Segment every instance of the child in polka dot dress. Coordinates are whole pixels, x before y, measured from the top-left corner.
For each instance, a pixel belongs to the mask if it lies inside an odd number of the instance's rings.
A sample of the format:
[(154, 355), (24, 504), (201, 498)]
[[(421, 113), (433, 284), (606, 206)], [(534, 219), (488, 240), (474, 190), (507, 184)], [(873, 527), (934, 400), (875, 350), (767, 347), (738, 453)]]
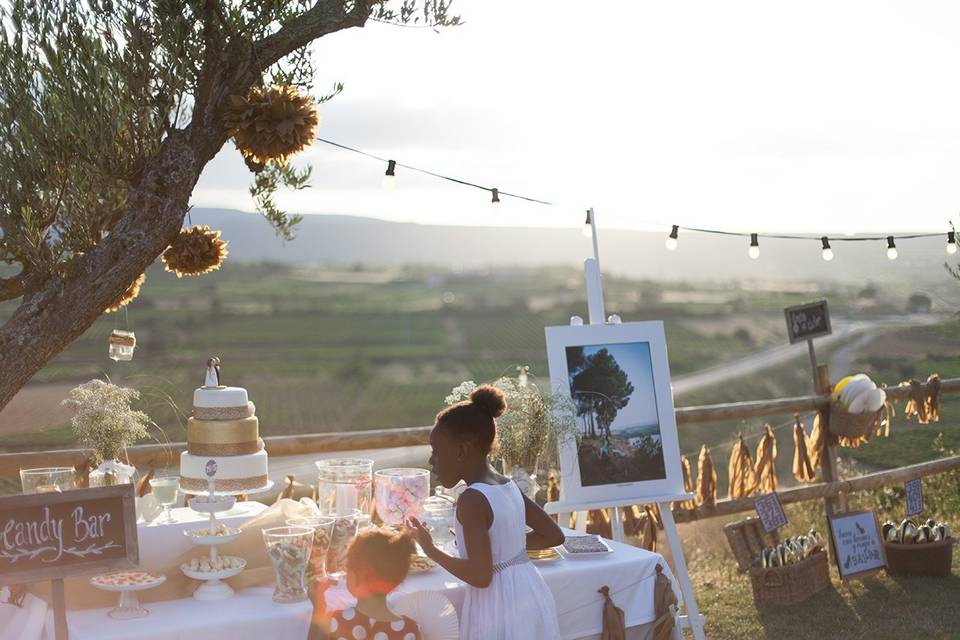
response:
[(407, 617), (394, 614), (387, 605), (386, 596), (407, 577), (415, 547), (410, 535), (398, 534), (378, 529), (371, 529), (357, 536), (348, 549), (346, 564), (346, 576), (347, 588), (357, 600), (356, 606), (329, 613), (328, 636), (330, 640), (422, 640), (420, 630), (415, 621)]

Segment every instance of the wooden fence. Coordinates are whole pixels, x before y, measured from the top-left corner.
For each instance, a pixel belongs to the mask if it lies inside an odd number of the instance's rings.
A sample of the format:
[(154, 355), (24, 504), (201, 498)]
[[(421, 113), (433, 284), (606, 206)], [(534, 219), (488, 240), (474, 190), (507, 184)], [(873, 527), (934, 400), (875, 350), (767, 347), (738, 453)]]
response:
[[(404, 447), (429, 444), (430, 426), (336, 433), (264, 437), (266, 449), (271, 457), (333, 452)], [(788, 503), (817, 499), (826, 499), (828, 513), (842, 507), (843, 496), (852, 492), (960, 468), (960, 456), (870, 474), (847, 480), (840, 480), (836, 472), (836, 455), (832, 449), (823, 455), (822, 482), (779, 491), (781, 502)], [(826, 367), (821, 366), (819, 372), (820, 387), (825, 393), (798, 397), (676, 408), (677, 425), (715, 422), (737, 419), (780, 416), (826, 410), (830, 403)], [(82, 449), (0, 454), (0, 476), (17, 474), (20, 468), (46, 466), (81, 466), (88, 454)], [(140, 467), (160, 467), (176, 465), (180, 452), (185, 451), (186, 443), (172, 443), (168, 445), (137, 445), (128, 450), (130, 462)], [(753, 510), (753, 498), (718, 501), (715, 508), (699, 507), (690, 511), (676, 511), (677, 518), (683, 520), (706, 518)], [(909, 389), (905, 387), (886, 388), (889, 401), (902, 401), (909, 397)], [(941, 381), (941, 394), (960, 392), (960, 377)]]

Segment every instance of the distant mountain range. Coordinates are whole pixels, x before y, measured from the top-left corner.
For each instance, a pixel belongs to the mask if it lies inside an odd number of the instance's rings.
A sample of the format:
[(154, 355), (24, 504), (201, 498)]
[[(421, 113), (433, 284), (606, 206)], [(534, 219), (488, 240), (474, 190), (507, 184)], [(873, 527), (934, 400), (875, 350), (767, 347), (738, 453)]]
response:
[[(393, 266), (414, 264), (458, 268), (560, 265), (579, 267), (592, 253), (591, 243), (576, 229), (438, 226), (391, 222), (350, 216), (307, 215), (297, 228), (297, 239), (286, 243), (276, 237), (268, 223), (259, 215), (231, 210), (197, 208), (191, 211), (192, 222), (208, 224), (223, 231), (232, 260), (345, 265)], [(828, 263), (822, 260), (819, 240), (799, 241), (760, 239), (761, 255), (757, 261), (747, 258), (748, 239), (681, 232), (678, 250), (669, 253), (664, 247), (665, 233), (600, 229), (601, 257), (603, 272), (653, 280), (728, 282), (742, 280), (796, 282), (823, 282), (899, 284), (917, 287), (947, 285), (952, 282), (943, 267), (946, 258), (945, 237), (899, 241), (899, 259), (889, 261), (884, 241), (858, 242), (833, 241), (835, 259)]]

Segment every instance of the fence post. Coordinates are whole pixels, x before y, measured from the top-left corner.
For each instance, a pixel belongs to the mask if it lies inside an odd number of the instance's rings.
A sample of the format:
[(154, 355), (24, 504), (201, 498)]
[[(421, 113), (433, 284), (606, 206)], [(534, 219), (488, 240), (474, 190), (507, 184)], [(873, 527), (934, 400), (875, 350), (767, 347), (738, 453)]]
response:
[[(830, 408), (821, 411), (821, 428), (827, 432), (827, 443), (821, 459), (821, 475), (824, 482), (829, 483), (839, 480), (836, 458), (836, 446), (832, 443), (833, 437), (829, 431)], [(831, 390), (828, 365), (817, 365), (817, 392), (822, 395), (829, 395)], [(836, 513), (846, 511), (846, 496), (828, 496), (824, 498), (826, 514), (828, 517)]]

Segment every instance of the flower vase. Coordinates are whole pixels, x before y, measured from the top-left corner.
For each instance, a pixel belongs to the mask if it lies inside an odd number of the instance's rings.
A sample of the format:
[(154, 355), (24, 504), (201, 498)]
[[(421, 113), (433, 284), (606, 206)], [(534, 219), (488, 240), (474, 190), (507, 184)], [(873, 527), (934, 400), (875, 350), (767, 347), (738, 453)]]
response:
[(129, 483), (133, 482), (136, 471), (135, 467), (122, 463), (115, 459), (105, 461), (89, 474), (89, 487), (111, 486)]
[(520, 466), (511, 464), (504, 458), (503, 464), (504, 474), (515, 482), (523, 494), (530, 499), (534, 500), (539, 489), (536, 480), (536, 475), (531, 473), (526, 469)]

